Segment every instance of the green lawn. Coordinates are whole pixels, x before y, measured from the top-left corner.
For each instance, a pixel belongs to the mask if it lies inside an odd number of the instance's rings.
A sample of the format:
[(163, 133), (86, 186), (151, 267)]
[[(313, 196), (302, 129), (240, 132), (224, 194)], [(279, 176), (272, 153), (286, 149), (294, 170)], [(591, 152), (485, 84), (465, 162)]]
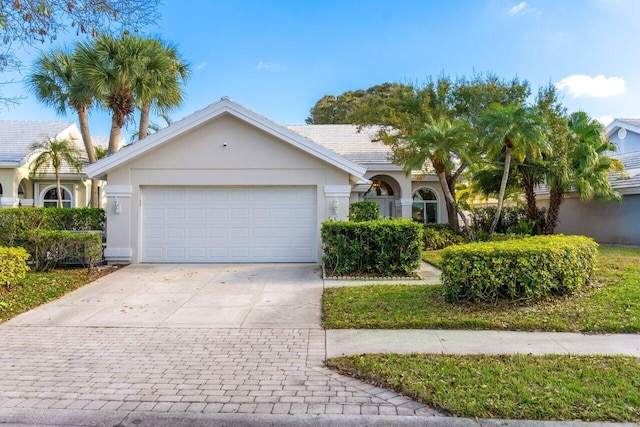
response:
[[(480, 329), (503, 330), (640, 333), (640, 248), (601, 247), (596, 274), (592, 283), (579, 293), (542, 302), (530, 303), (525, 307), (515, 303), (502, 302), (497, 305), (463, 302), (447, 303), (442, 296), (441, 286), (373, 285), (369, 286), (329, 288), (325, 290), (323, 301), (323, 321), (326, 328), (410, 329)], [(438, 259), (439, 251), (429, 251), (429, 259)]]
[(14, 284), (8, 290), (0, 286), (0, 323), (45, 303), (56, 299), (67, 293), (87, 284), (110, 271), (109, 269), (95, 270), (92, 274), (88, 274), (86, 268), (62, 269), (45, 272), (29, 272), (24, 279)]
[(640, 422), (640, 361), (629, 357), (583, 356), (526, 356), (522, 355), (500, 356), (467, 355), (461, 356), (426, 354), (401, 355), (393, 354), (377, 354), (352, 356), (330, 359), (327, 364), (343, 373), (383, 387), (389, 388), (431, 407), (442, 409), (453, 415), (463, 417), (544, 420), (625, 421)]

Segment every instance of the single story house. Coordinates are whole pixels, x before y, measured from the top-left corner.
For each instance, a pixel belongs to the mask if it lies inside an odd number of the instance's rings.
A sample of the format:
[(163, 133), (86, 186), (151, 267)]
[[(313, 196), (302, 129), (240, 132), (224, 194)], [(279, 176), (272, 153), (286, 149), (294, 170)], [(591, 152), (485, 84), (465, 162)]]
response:
[[(606, 129), (608, 139), (617, 145), (618, 149), (616, 153), (611, 153), (612, 157), (618, 158), (624, 166), (624, 172), (611, 174), (609, 180), (613, 188), (621, 194), (622, 202), (581, 201), (575, 192), (567, 194), (559, 212), (559, 220), (556, 229), (556, 233), (572, 234), (579, 234), (593, 237), (598, 243), (628, 245), (640, 245), (640, 119), (615, 119)], [(543, 200), (548, 199), (548, 193), (540, 195)]]
[[(57, 206), (57, 192), (54, 173), (52, 168), (46, 171), (40, 176), (31, 179), (30, 168), (32, 163), (38, 153), (31, 150), (32, 144), (44, 141), (48, 139), (68, 139), (74, 142), (83, 154), (85, 150), (79, 130), (72, 122), (21, 121), (0, 121), (0, 207)], [(91, 182), (84, 174), (72, 170), (67, 166), (63, 166), (61, 175), (63, 203), (65, 207), (86, 207), (89, 203)]]
[(372, 200), (380, 204), (382, 215), (417, 219), (428, 222), (445, 222), (447, 218), (442, 192), (435, 176), (427, 174), (420, 180), (406, 174), (389, 160), (389, 149), (380, 143), (372, 141), (374, 129), (360, 131), (351, 125), (283, 126), (225, 97), (219, 101), (85, 168), (89, 177), (107, 180), (107, 245), (104, 257), (110, 262), (173, 262), (188, 263), (213, 262), (319, 262), (321, 255), (320, 227), (322, 222), (332, 219), (347, 219), (350, 202)]

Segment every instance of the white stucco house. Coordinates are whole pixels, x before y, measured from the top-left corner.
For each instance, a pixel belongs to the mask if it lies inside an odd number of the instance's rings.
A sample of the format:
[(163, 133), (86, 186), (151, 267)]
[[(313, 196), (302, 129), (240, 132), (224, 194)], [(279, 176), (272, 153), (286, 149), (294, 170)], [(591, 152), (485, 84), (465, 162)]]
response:
[(110, 262), (174, 262), (187, 263), (212, 262), (319, 262), (321, 257), (320, 224), (332, 218), (346, 219), (350, 202), (368, 199), (377, 201), (384, 216), (414, 218), (430, 222), (445, 222), (447, 218), (440, 187), (435, 176), (426, 175), (420, 181), (404, 174), (400, 168), (389, 161), (389, 148), (372, 141), (373, 130), (358, 131), (356, 127), (348, 125), (283, 126), (225, 97), (219, 101), (86, 168), (88, 176), (107, 180), (107, 245), (104, 257)]
[[(57, 206), (57, 191), (53, 169), (35, 178), (30, 177), (30, 170), (31, 164), (38, 153), (34, 153), (30, 148), (33, 143), (43, 142), (47, 139), (68, 139), (74, 142), (82, 153), (85, 150), (80, 133), (76, 125), (70, 122), (24, 121), (0, 121), (0, 207)], [(62, 181), (62, 199), (65, 207), (86, 207), (89, 203), (91, 182), (82, 172), (78, 173), (63, 165), (61, 177)]]
[[(608, 139), (618, 146), (617, 152), (610, 154), (620, 160), (624, 166), (624, 172), (611, 174), (609, 180), (613, 188), (621, 194), (622, 202), (581, 201), (577, 195), (573, 193), (567, 194), (559, 212), (559, 221), (556, 229), (557, 233), (586, 235), (592, 237), (599, 243), (629, 245), (640, 245), (640, 119), (615, 119), (606, 129)], [(548, 198), (548, 194), (541, 194), (542, 198)]]

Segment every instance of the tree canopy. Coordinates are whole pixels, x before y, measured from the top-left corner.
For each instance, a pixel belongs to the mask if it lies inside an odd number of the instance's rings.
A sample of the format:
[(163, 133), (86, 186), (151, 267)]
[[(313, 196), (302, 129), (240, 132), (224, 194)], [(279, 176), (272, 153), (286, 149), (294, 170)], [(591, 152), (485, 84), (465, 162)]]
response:
[[(100, 34), (110, 34), (133, 33), (158, 19), (158, 0), (107, 0), (95, 1), (73, 0), (10, 0), (0, 2), (0, 71), (20, 70), (23, 66), (16, 54), (16, 50), (22, 50), (26, 47), (39, 45), (57, 40), (59, 34), (67, 32), (94, 37)], [(0, 101), (9, 102), (9, 100), (2, 98), (0, 93)]]

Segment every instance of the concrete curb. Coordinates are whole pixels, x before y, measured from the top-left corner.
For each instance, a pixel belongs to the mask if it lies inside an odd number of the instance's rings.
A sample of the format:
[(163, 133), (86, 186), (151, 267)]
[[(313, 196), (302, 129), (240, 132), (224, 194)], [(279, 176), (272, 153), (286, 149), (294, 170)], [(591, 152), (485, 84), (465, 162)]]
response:
[(444, 417), (396, 416), (312, 415), (265, 415), (230, 413), (226, 414), (138, 412), (112, 411), (60, 410), (7, 409), (0, 409), (0, 424), (8, 426), (61, 426), (78, 427), (83, 426), (110, 427), (207, 427), (212, 425), (221, 426), (297, 426), (301, 427), (324, 426), (405, 426), (438, 427), (450, 426), (459, 427), (532, 427), (536, 426), (555, 427), (606, 427), (615, 426), (638, 427), (638, 423), (617, 423), (566, 421), (539, 421), (517, 420), (479, 419)]

